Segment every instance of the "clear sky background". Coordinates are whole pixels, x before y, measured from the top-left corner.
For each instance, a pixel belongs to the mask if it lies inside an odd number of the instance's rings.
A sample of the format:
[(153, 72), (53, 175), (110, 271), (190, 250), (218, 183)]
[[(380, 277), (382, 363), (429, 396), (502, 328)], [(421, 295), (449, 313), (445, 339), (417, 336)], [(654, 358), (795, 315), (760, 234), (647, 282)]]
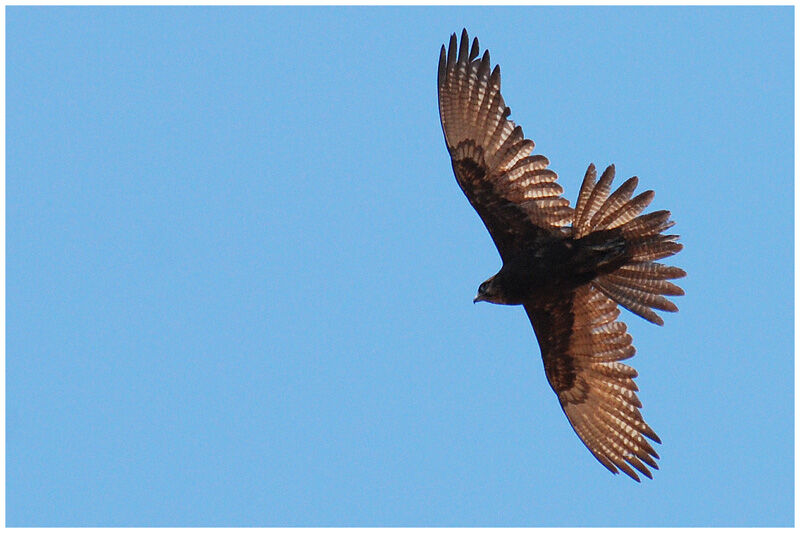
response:
[[(788, 526), (794, 522), (793, 303), (793, 8), (9, 8), (7, 12), (7, 197), (6, 515), (9, 526), (436, 525)], [(502, 67), (504, 97), (538, 152), (547, 156), (573, 204), (587, 164), (617, 164), (618, 184), (633, 174), (657, 193), (651, 209), (671, 209), (686, 250), (668, 261), (687, 270), (678, 312), (659, 328), (623, 310), (634, 340), (644, 416), (662, 438), (660, 472), (641, 484), (605, 471), (574, 434), (547, 383), (532, 328), (521, 308), (471, 304), (477, 286), (501, 266), (491, 238), (455, 183), (440, 127), (435, 95), (439, 46), (465, 25)]]

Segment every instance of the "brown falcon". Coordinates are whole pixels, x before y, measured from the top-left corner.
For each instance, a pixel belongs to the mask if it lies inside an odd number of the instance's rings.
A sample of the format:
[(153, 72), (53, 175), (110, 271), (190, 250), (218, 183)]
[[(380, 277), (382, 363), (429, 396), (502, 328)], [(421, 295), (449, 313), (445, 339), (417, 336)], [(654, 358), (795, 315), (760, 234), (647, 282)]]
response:
[(535, 143), (525, 138), (521, 128), (509, 119), (510, 112), (501, 95), (499, 65), (492, 69), (488, 50), (480, 57), (477, 38), (470, 43), (465, 29), (459, 46), (455, 33), (451, 36), (448, 49), (442, 45), (438, 70), (438, 98), (441, 121), (456, 180), (493, 238), (503, 262), (499, 272), (480, 285), (475, 301), (524, 306), (541, 348), (546, 376), (575, 432), (599, 462), (615, 474), (620, 470), (639, 482), (637, 471), (652, 478), (648, 465), (656, 470), (658, 455), (647, 439), (660, 443), (660, 439), (641, 416), (634, 369), (620, 362), (636, 353), (624, 323), (618, 320), (620, 305), (651, 322), (663, 325), (663, 321), (653, 310), (678, 311), (665, 296), (683, 295), (683, 290), (668, 280), (685, 276), (684, 270), (656, 262), (681, 250), (676, 235), (661, 234), (673, 225), (668, 210), (641, 214), (655, 196), (651, 190), (632, 196), (639, 180), (630, 178), (611, 194), (614, 166), (608, 167), (597, 181), (594, 164), (587, 169), (574, 209), (562, 196), (556, 173), (547, 168), (549, 161), (541, 155), (530, 155)]

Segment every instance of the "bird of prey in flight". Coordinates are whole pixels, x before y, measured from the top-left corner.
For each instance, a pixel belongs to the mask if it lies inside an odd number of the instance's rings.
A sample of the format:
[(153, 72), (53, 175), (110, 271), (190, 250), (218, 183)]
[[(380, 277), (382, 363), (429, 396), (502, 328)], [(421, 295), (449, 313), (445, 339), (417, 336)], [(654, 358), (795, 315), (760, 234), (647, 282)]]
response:
[(615, 474), (620, 470), (639, 482), (637, 471), (651, 479), (659, 457), (648, 439), (660, 444), (660, 439), (641, 416), (634, 369), (620, 362), (633, 356), (635, 350), (625, 324), (618, 320), (621, 306), (651, 322), (663, 326), (663, 320), (653, 310), (677, 311), (677, 307), (664, 296), (683, 295), (683, 290), (668, 280), (685, 276), (684, 270), (656, 262), (683, 249), (676, 236), (662, 233), (673, 225), (669, 210), (641, 214), (654, 198), (653, 190), (633, 196), (638, 180), (633, 176), (611, 193), (614, 165), (605, 170), (598, 181), (594, 164), (588, 167), (574, 208), (568, 204), (544, 155), (530, 155), (535, 143), (524, 137), (521, 127), (509, 119), (510, 111), (501, 95), (499, 65), (492, 68), (488, 50), (481, 57), (477, 38), (471, 42), (465, 29), (459, 43), (455, 34), (451, 35), (448, 48), (442, 45), (438, 69), (438, 101), (443, 132), (457, 182), (489, 231), (503, 262), (499, 272), (480, 285), (475, 301), (524, 306), (541, 348), (545, 373), (573, 429), (597, 460)]

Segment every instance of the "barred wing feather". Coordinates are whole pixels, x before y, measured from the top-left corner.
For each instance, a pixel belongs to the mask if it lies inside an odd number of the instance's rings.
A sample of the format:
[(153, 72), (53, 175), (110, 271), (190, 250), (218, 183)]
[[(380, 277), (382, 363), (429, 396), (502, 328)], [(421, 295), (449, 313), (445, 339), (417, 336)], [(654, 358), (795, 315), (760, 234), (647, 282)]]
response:
[(523, 136), (522, 128), (509, 119), (510, 112), (500, 92), (500, 71), (498, 65), (492, 69), (488, 50), (479, 58), (478, 40), (474, 39), (470, 47), (468, 35), (464, 29), (459, 47), (455, 33), (451, 37), (448, 47), (442, 46), (439, 63), (438, 88), (440, 116), (447, 146), (458, 183), (488, 229), (503, 258), (512, 250), (531, 245), (572, 223), (572, 211), (567, 200), (560, 195), (564, 191), (556, 182), (557, 174), (547, 168), (549, 161), (542, 155), (530, 155), (535, 143)]
[(524, 304), (541, 348), (546, 377), (559, 399), (562, 408), (576, 433), (594, 456), (614, 474), (620, 470), (639, 482), (638, 472), (652, 478), (649, 468), (657, 469), (658, 455), (645, 437), (660, 444), (658, 436), (645, 422), (639, 410), (641, 404), (636, 394), (638, 389), (633, 380), (638, 374), (633, 368), (620, 362), (633, 356), (635, 351), (625, 324), (616, 320), (620, 312), (615, 303), (590, 285), (586, 285), (569, 294), (546, 301), (539, 300)]

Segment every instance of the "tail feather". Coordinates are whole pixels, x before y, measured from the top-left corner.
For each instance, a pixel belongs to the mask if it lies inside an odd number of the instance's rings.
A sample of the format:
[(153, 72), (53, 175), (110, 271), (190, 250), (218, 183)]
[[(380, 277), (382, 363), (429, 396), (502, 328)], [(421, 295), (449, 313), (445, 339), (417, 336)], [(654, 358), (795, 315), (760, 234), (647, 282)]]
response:
[(678, 310), (677, 306), (672, 302), (660, 294), (649, 291), (622, 285), (615, 284), (613, 280), (607, 278), (603, 280), (603, 284), (613, 285), (617, 288), (622, 290), (629, 296), (633, 297), (639, 302), (652, 308), (664, 311), (675, 312)]
[(592, 187), (585, 202), (581, 203), (581, 195), (579, 195), (579, 202), (575, 209), (574, 220), (577, 221), (575, 226), (576, 232), (575, 236), (579, 238), (584, 236), (591, 232), (591, 221), (593, 216), (606, 200), (610, 191), (611, 184), (615, 174), (615, 169), (613, 165), (607, 167), (600, 179), (595, 185), (594, 180), (596, 173), (591, 165), (588, 170), (582, 186), (587, 185)]
[(624, 266), (617, 270), (614, 274), (640, 279), (664, 280), (681, 278), (686, 276), (686, 272), (681, 268), (658, 263), (645, 262), (641, 263), (631, 263)]
[(663, 321), (654, 310), (674, 312), (678, 310), (677, 306), (664, 296), (676, 296), (685, 294), (682, 289), (668, 280), (684, 277), (686, 273), (680, 268), (664, 265), (654, 261), (677, 254), (682, 248), (677, 235), (665, 235), (661, 233), (675, 225), (670, 219), (670, 212), (663, 210), (641, 215), (642, 211), (650, 204), (654, 196), (653, 191), (647, 191), (631, 198), (639, 180), (635, 177), (628, 180), (609, 196), (615, 172), (613, 165), (609, 166), (597, 182), (594, 165), (590, 165), (582, 184), (574, 214), (573, 237), (582, 238), (596, 231), (618, 229), (624, 239), (629, 261), (612, 272), (601, 275), (592, 282), (593, 286), (620, 305), (654, 323), (663, 325)]
[(658, 325), (663, 325), (663, 319), (653, 311), (647, 303), (639, 300), (638, 295), (629, 289), (607, 282), (603, 276), (592, 282), (595, 287), (607, 296), (629, 310), (645, 319)]
[(615, 211), (599, 221), (598, 225), (598, 229), (613, 229), (623, 225), (635, 218), (651, 203), (655, 195), (654, 191), (650, 190), (637, 196), (632, 200), (626, 203)]
[(638, 276), (631, 276), (624, 272), (622, 268), (613, 273), (606, 275), (607, 280), (612, 281), (614, 284), (656, 294), (660, 294), (672, 296), (677, 296), (684, 295), (683, 289), (669, 281), (652, 278)]
[(613, 220), (616, 220), (617, 211), (628, 203), (638, 183), (638, 177), (633, 177), (628, 180), (613, 193), (597, 211), (592, 218), (590, 225), (596, 230), (603, 229)]
[(652, 261), (671, 256), (682, 250), (683, 246), (679, 243), (673, 241), (679, 237), (676, 235), (657, 235), (659, 236), (633, 241), (629, 244), (633, 250), (631, 258), (635, 261)]
[(625, 229), (628, 234), (642, 236), (656, 235), (668, 229), (674, 225), (674, 221), (669, 220), (670, 212), (665, 210), (661, 210), (638, 217), (625, 224)]
[(595, 188), (596, 178), (596, 169), (593, 163), (589, 165), (582, 183), (573, 216), (574, 237), (579, 238), (585, 236), (579, 230), (583, 225), (584, 212), (590, 196)]

